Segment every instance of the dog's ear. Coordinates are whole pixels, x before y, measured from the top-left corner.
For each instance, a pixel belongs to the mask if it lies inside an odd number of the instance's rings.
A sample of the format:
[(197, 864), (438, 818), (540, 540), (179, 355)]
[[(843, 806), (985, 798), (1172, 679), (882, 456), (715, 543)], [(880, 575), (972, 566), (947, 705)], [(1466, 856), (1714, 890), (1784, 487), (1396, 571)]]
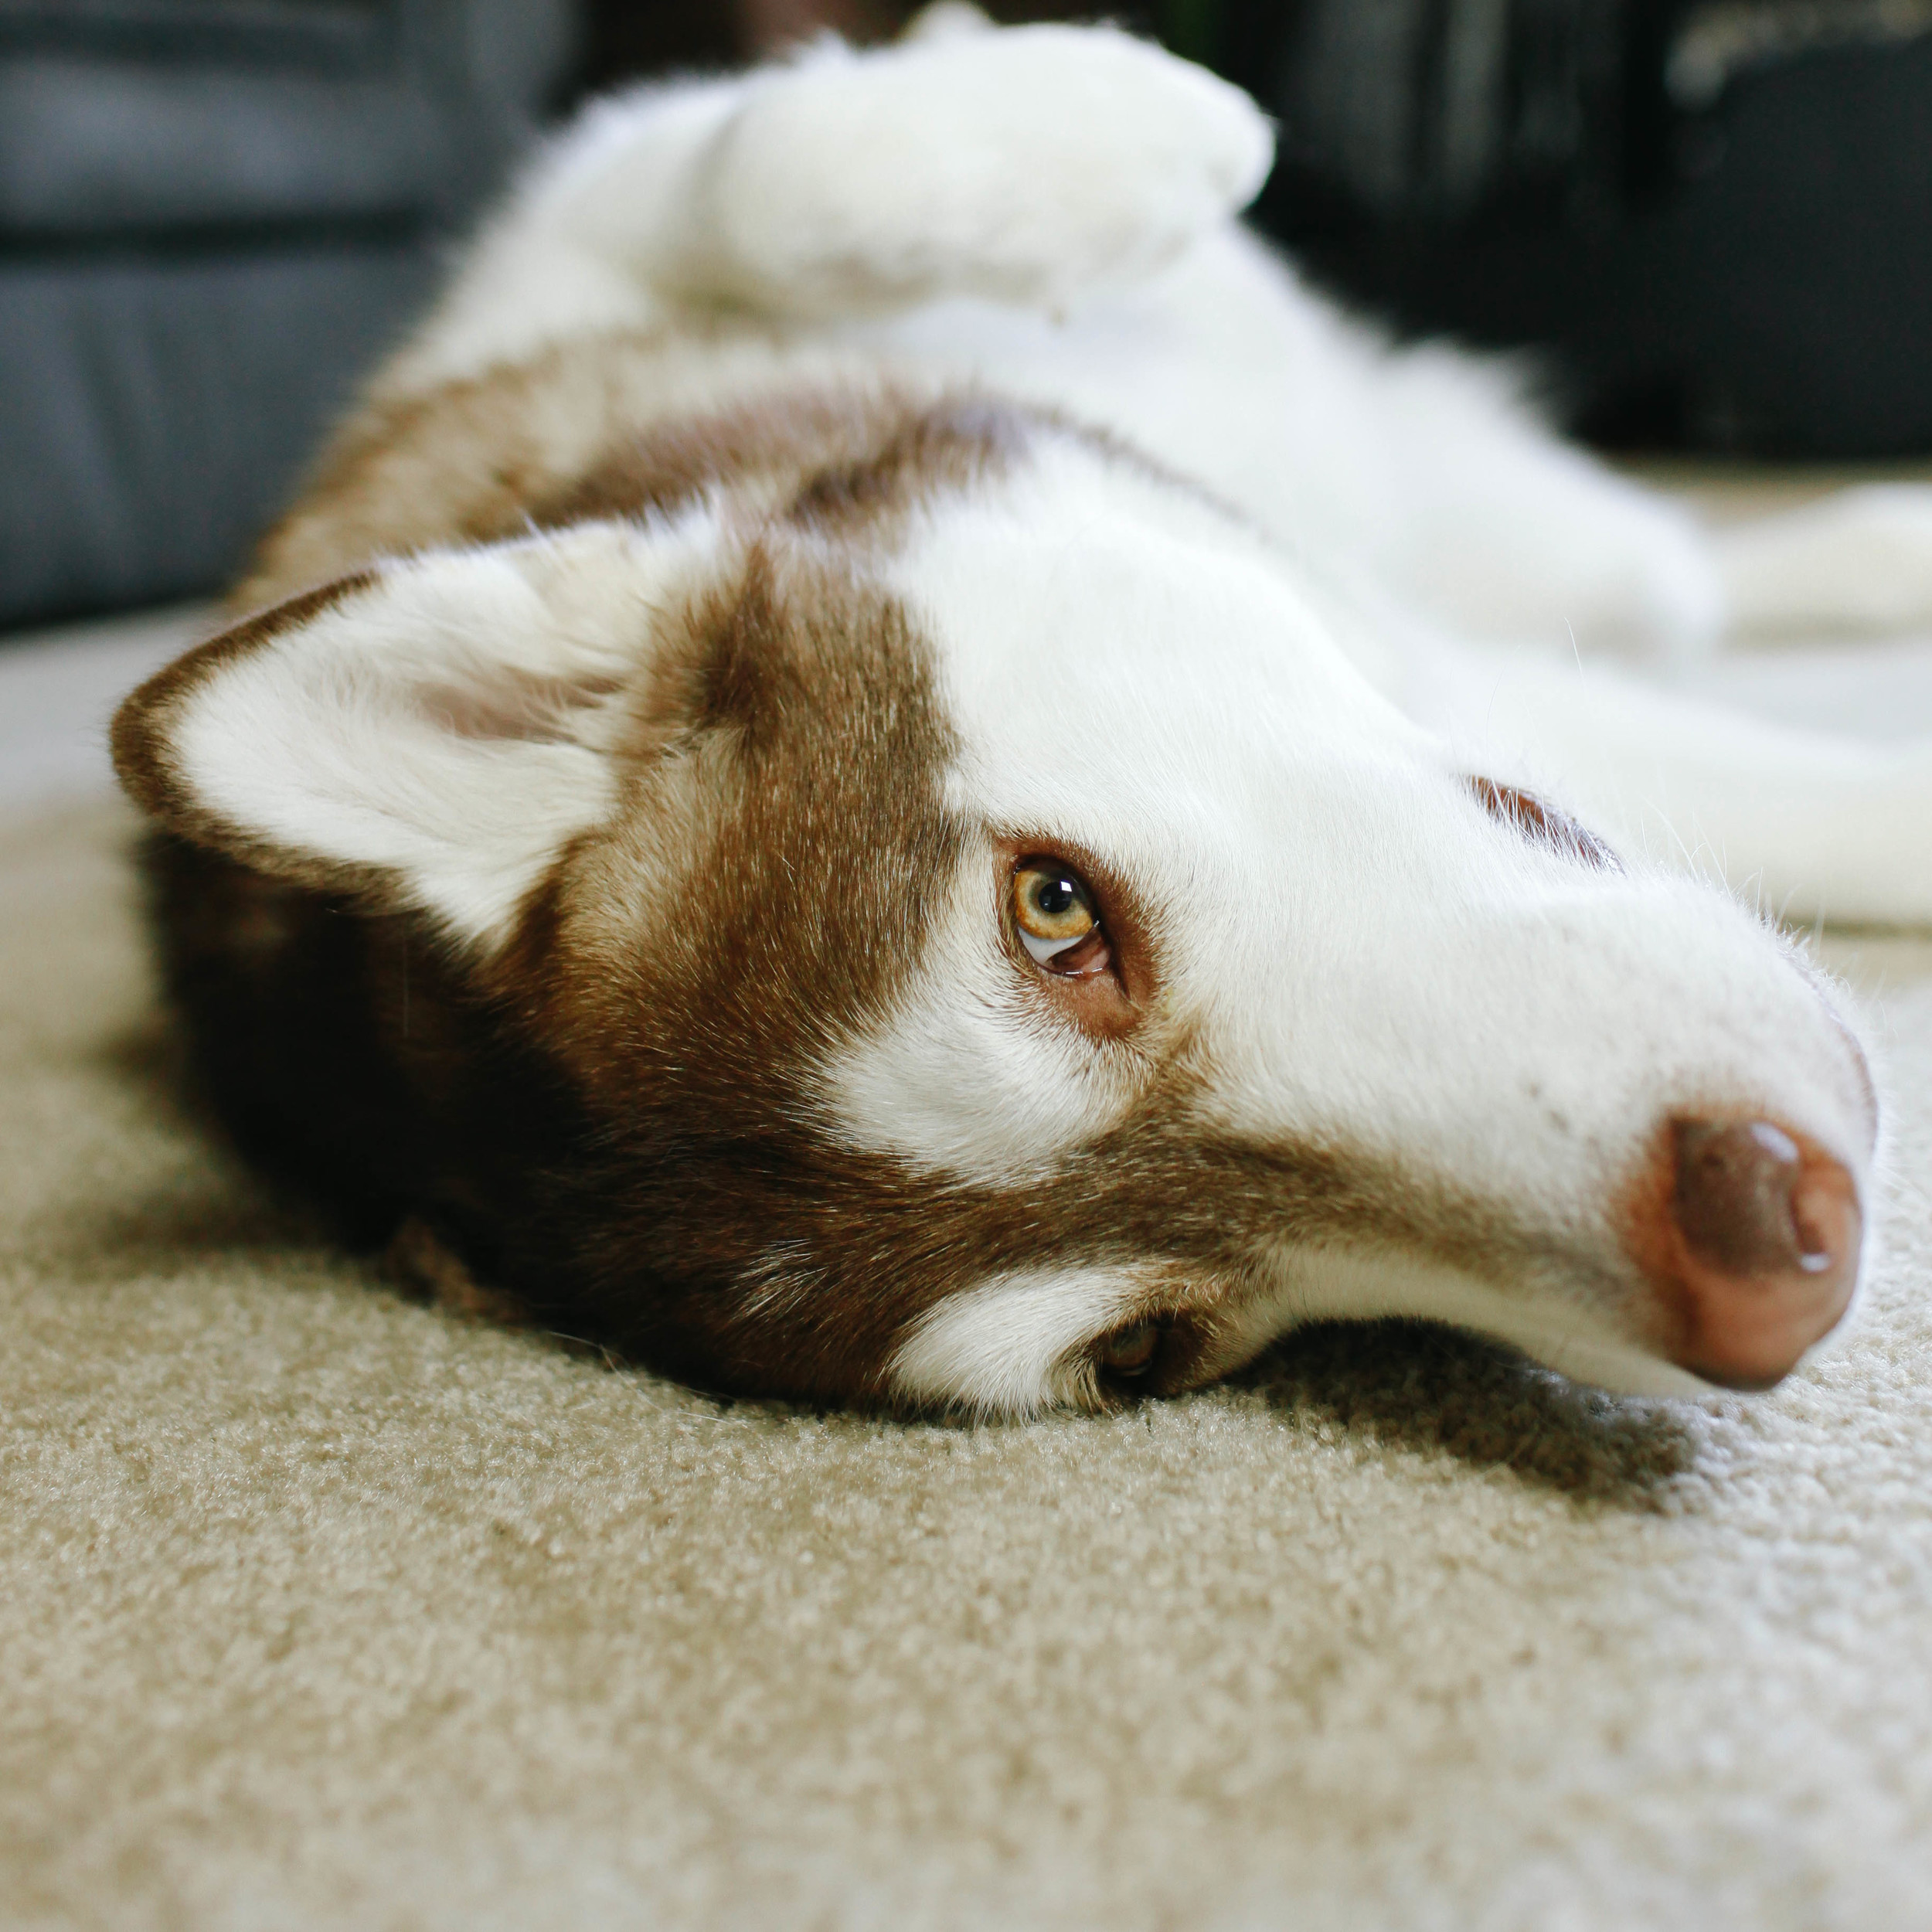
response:
[(386, 560), (260, 613), (187, 654), (126, 699), (112, 728), (116, 767), (128, 792), (170, 830), (277, 876), (383, 904), (425, 908), (463, 940), (485, 943), (506, 933), (519, 906), (571, 838), (607, 816), (617, 793), (612, 745), (648, 675), (654, 631), (700, 562), (687, 539), (624, 522), (601, 522), (495, 547)]

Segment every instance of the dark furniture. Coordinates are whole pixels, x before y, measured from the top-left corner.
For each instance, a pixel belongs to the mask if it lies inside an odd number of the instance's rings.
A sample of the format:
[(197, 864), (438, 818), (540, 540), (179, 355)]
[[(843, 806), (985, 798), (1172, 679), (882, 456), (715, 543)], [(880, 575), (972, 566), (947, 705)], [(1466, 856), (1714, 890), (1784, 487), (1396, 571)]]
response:
[(1606, 440), (1785, 456), (1893, 457), (1932, 451), (1932, 7), (1919, 0), (1168, 0), (1169, 35), (1247, 86), (1281, 121), (1281, 160), (1257, 212), (1320, 277), (1415, 332), (1448, 332), (1482, 343), (1537, 346), (1574, 421)]
[(439, 253), (530, 137), (570, 59), (573, 20), (568, 0), (0, 0), (0, 626), (209, 590), (236, 566), (365, 369), (434, 286)]

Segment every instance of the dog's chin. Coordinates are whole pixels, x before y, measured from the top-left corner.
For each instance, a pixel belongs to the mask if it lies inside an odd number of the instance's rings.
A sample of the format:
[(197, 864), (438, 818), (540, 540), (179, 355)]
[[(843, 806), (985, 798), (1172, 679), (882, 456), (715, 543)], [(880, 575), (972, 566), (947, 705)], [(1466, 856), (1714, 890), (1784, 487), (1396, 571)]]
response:
[[(1580, 1337), (1566, 1343), (1539, 1345), (1528, 1352), (1542, 1365), (1575, 1382), (1594, 1386), (1617, 1396), (1668, 1400), (1702, 1396), (1726, 1391), (1689, 1369), (1668, 1362), (1633, 1345), (1609, 1340)], [(1523, 1345), (1515, 1337), (1504, 1337), (1517, 1346)]]
[[(1736, 1392), (1595, 1324), (1587, 1325), (1575, 1307), (1506, 1292), (1461, 1270), (1414, 1260), (1335, 1250), (1311, 1252), (1289, 1250), (1279, 1257), (1275, 1293), (1250, 1308), (1248, 1341), (1257, 1349), (1269, 1338), (1308, 1320), (1408, 1318), (1440, 1322), (1500, 1342), (1567, 1379), (1622, 1397), (1683, 1400)], [(1849, 1316), (1801, 1359), (1808, 1362), (1832, 1348), (1848, 1326)]]
[(1718, 1379), (1664, 1360), (1641, 1349), (1612, 1338), (1582, 1335), (1569, 1340), (1530, 1343), (1516, 1336), (1505, 1337), (1546, 1365), (1574, 1381), (1592, 1384), (1615, 1395), (1636, 1397), (1677, 1397), (1767, 1392), (1805, 1366), (1815, 1365), (1839, 1352), (1855, 1330), (1865, 1285), (1862, 1275), (1852, 1298), (1835, 1325), (1781, 1371), (1759, 1378)]

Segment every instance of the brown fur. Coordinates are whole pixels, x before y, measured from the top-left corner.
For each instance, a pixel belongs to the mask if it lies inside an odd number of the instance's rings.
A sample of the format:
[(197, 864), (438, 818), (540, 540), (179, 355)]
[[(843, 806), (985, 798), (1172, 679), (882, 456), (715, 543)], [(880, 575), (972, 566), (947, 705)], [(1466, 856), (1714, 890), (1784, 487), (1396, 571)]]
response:
[[(786, 380), (782, 351), (743, 321), (692, 320), (673, 335), (625, 335), (578, 343), (420, 395), (370, 403), (335, 439), (297, 505), (270, 532), (228, 604), (238, 613), (267, 605), (376, 559), (446, 543), (485, 543), (595, 517), (669, 511), (715, 488), (753, 516), (781, 511), (825, 536), (856, 539), (936, 491), (963, 486), (1012, 461), (1040, 432), (1076, 438), (1240, 522), (1246, 519), (1207, 492), (1107, 434), (1043, 410), (971, 393), (934, 393), (867, 374), (831, 379), (815, 366)], [(756, 376), (733, 386), (728, 345), (740, 338), (757, 347)]]
[[(420, 396), (373, 403), (354, 418), (325, 453), (299, 504), (265, 537), (253, 567), (230, 598), (230, 607), (247, 611), (380, 557), (440, 543), (489, 541), (600, 515), (670, 510), (709, 488), (724, 485), (740, 506), (754, 513), (794, 500), (805, 515), (828, 519), (843, 498), (838, 478), (870, 470), (874, 481), (930, 487), (939, 472), (921, 460), (937, 454), (920, 427), (939, 399), (866, 379), (764, 382), (751, 401), (740, 400), (685, 332), (680, 338), (630, 335), (575, 345)], [(978, 420), (967, 439), (997, 445), (1025, 420), (1012, 406), (968, 406)], [(727, 341), (747, 328), (717, 325), (716, 336)], [(822, 493), (815, 502), (800, 499), (815, 481)], [(939, 468), (959, 480), (961, 468), (942, 458)], [(918, 447), (894, 447), (910, 432)], [(961, 404), (939, 412), (961, 420)]]

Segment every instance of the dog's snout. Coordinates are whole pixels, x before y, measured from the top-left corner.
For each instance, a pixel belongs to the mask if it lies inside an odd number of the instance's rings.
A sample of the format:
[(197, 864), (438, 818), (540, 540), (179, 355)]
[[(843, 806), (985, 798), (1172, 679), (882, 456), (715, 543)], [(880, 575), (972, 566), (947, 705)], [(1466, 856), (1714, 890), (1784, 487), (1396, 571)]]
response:
[(1777, 1382), (1845, 1313), (1856, 1284), (1863, 1224), (1856, 1182), (1843, 1164), (1814, 1143), (1770, 1120), (1714, 1121), (1680, 1117), (1670, 1122), (1665, 1145), (1670, 1188), (1661, 1214), (1635, 1243), (1675, 1337), (1668, 1351), (1681, 1365), (1713, 1382), (1742, 1389), (1764, 1388)]

